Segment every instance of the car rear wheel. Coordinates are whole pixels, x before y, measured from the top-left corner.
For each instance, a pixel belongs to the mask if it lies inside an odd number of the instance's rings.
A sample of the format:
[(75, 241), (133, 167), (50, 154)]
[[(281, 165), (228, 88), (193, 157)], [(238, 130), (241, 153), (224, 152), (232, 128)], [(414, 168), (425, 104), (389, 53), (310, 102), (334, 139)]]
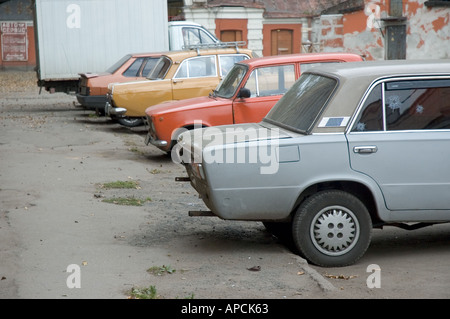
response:
[(139, 117), (125, 117), (121, 118), (118, 118), (118, 122), (122, 125), (128, 127), (134, 127), (143, 125), (144, 123), (143, 119)]
[(300, 206), (296, 212), (293, 220), (292, 229), (293, 237), (296, 247), (301, 255), (310, 262), (319, 266), (330, 267), (335, 267), (346, 266), (355, 263), (366, 251), (370, 243), (372, 228), (372, 222), (368, 211), (366, 207), (358, 198), (351, 194), (340, 190), (329, 190), (320, 192), (313, 195), (306, 199)]

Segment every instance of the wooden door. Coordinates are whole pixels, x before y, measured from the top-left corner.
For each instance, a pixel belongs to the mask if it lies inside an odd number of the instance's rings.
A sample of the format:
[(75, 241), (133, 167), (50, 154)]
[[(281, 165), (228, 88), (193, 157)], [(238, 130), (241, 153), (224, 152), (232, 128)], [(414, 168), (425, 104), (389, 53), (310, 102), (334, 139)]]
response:
[(272, 30), (271, 35), (271, 55), (278, 55), (289, 54), (293, 53), (293, 30), (285, 29), (279, 29), (277, 30)]

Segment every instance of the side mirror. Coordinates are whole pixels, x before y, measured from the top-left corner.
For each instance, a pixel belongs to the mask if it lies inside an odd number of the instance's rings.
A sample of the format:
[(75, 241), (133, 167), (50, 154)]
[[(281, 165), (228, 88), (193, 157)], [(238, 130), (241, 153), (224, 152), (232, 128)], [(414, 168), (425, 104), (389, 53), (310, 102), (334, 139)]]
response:
[(249, 89), (245, 88), (241, 88), (239, 91), (238, 95), (236, 96), (239, 98), (249, 98), (251, 95), (251, 93)]

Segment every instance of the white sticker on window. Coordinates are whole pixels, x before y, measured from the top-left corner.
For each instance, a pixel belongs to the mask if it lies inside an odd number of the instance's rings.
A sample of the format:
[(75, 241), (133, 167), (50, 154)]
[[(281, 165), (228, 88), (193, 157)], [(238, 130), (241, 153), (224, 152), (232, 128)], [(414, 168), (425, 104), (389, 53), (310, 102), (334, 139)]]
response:
[(400, 108), (402, 104), (399, 96), (398, 95), (395, 95), (387, 97), (387, 106), (392, 110), (400, 109)]
[(421, 105), (417, 105), (416, 109), (416, 113), (422, 114), (424, 111), (424, 107)]
[(319, 127), (345, 127), (347, 124), (349, 120), (349, 117), (324, 117), (319, 124), (318, 128)]

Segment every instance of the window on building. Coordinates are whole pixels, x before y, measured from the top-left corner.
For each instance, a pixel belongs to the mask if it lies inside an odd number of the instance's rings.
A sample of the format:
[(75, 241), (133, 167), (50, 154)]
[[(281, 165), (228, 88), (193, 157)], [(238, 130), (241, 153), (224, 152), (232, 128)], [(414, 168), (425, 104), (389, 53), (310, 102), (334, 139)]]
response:
[(220, 32), (220, 37), (221, 41), (226, 42), (232, 42), (241, 41), (243, 40), (242, 31), (240, 30), (224, 30)]

